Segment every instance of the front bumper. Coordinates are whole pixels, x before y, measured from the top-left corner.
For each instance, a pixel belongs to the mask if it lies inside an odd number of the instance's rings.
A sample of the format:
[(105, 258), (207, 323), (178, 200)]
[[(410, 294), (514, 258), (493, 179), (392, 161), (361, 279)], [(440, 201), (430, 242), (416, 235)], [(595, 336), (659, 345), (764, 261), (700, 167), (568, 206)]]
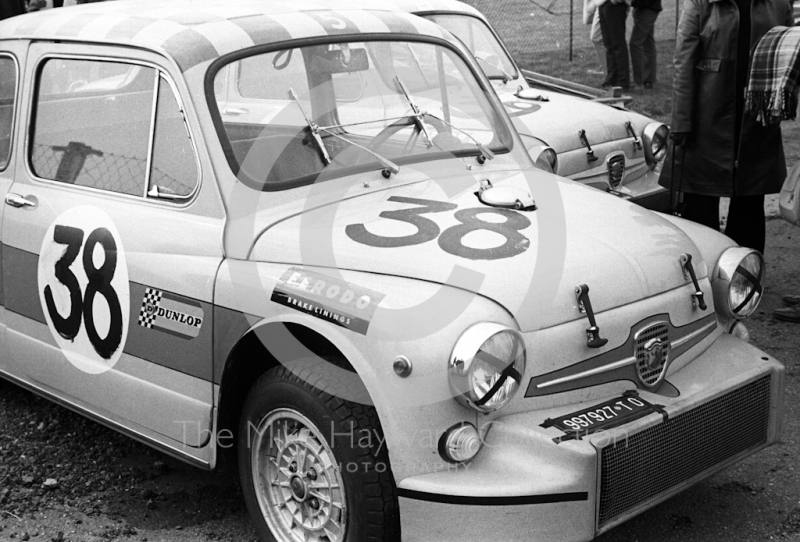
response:
[(506, 416), (494, 421), (482, 449), (473, 461), (460, 467), (406, 478), (399, 484), (403, 539), (412, 541), (525, 540), (588, 540), (777, 440), (779, 434), (785, 370), (781, 364), (759, 350), (724, 333), (702, 354), (666, 379), (681, 392), (674, 398), (639, 390), (641, 398), (663, 406), (667, 417), (654, 413), (617, 428), (577, 440), (553, 442), (564, 434), (556, 428), (540, 428), (543, 421), (603, 402), (611, 396), (589, 402)]

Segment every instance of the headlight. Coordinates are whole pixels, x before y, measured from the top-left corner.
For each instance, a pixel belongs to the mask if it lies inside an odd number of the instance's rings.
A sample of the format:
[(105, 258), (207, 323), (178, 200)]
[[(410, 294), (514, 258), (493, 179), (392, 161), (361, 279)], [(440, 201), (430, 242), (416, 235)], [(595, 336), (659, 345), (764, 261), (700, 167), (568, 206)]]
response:
[(473, 325), (462, 334), (454, 347), (449, 364), (449, 375), (450, 385), (455, 397), (462, 405), (470, 407), (480, 412), (491, 412), (501, 408), (509, 402), (519, 387), (525, 368), (525, 355), (524, 342), (520, 333), (501, 324), (484, 322)]
[(737, 319), (745, 318), (755, 311), (761, 299), (764, 277), (764, 263), (763, 258), (759, 252), (745, 247), (735, 247), (727, 249), (720, 257), (712, 276), (712, 285), (715, 304), (716, 308), (727, 317)]
[(528, 151), (535, 163), (539, 168), (552, 173), (557, 173), (558, 163), (557, 153), (550, 146), (535, 146), (528, 149)]
[(642, 137), (646, 161), (651, 168), (661, 161), (666, 156), (667, 143), (669, 135), (669, 128), (664, 124), (656, 122), (652, 122), (645, 127), (642, 133)]

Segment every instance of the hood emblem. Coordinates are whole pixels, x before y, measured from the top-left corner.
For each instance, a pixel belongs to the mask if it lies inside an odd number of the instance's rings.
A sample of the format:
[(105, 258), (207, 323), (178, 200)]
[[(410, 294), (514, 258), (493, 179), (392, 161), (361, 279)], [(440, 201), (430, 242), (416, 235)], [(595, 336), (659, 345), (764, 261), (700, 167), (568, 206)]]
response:
[(669, 334), (669, 327), (666, 322), (660, 321), (649, 325), (637, 332), (634, 336), (634, 354), (637, 360), (636, 365), (637, 373), (640, 383), (647, 388), (657, 387), (663, 380), (668, 366), (671, 349)]
[(625, 171), (625, 155), (622, 153), (616, 153), (609, 156), (606, 161), (608, 173), (609, 184), (613, 190), (618, 188), (622, 182)]

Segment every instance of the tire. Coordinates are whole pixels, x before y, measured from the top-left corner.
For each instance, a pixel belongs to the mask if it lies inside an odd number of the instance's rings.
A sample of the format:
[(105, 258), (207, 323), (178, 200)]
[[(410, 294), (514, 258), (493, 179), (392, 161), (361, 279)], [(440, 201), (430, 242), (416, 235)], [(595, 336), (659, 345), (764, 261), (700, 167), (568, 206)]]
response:
[(379, 420), (374, 407), (346, 401), (319, 390), (328, 387), (309, 372), (294, 374), (281, 365), (269, 371), (259, 378), (249, 392), (243, 408), (238, 435), (238, 460), (241, 483), (247, 508), (261, 540), (280, 542), (315, 540), (328, 542), (396, 541), (400, 539), (399, 512), (395, 486)]

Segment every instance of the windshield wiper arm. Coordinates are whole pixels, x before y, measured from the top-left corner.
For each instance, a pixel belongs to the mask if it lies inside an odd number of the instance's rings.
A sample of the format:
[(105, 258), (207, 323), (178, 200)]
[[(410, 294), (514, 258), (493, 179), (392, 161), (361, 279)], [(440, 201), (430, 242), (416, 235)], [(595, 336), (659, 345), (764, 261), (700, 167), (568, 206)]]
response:
[(484, 159), (492, 160), (495, 156), (494, 152), (480, 142), (468, 132), (437, 116), (427, 112), (421, 112), (422, 117), (428, 116), (454, 129), (463, 134), (473, 141), (481, 153)]
[[(485, 58), (479, 56), (475, 56), (476, 59), (486, 64), (492, 68), (502, 73), (501, 79), (502, 77), (504, 84), (508, 83), (510, 80), (515, 79), (511, 75), (504, 70), (498, 65), (493, 64)], [(497, 78), (497, 76), (492, 76), (487, 74), (488, 79)]]
[(331, 136), (346, 142), (367, 152), (376, 158), (380, 162), (383, 167), (393, 174), (397, 174), (400, 170), (398, 165), (365, 146), (357, 143), (338, 134), (325, 127), (321, 127), (317, 126), (317, 130), (325, 133)]
[(423, 114), (411, 96), (402, 82), (399, 76), (396, 75), (395, 78), (412, 110), (413, 114), (409, 115), (414, 119), (418, 129), (423, 133), (427, 141), (429, 147), (433, 146), (432, 139), (424, 125), (424, 122), (422, 118)]
[(294, 100), (301, 112), (306, 122), (312, 136), (323, 156), (326, 165), (331, 164), (331, 159), (326, 149), (323, 141), (319, 134), (321, 128), (307, 116), (303, 108), (295, 91), (290, 86), (289, 91), (290, 97)]

